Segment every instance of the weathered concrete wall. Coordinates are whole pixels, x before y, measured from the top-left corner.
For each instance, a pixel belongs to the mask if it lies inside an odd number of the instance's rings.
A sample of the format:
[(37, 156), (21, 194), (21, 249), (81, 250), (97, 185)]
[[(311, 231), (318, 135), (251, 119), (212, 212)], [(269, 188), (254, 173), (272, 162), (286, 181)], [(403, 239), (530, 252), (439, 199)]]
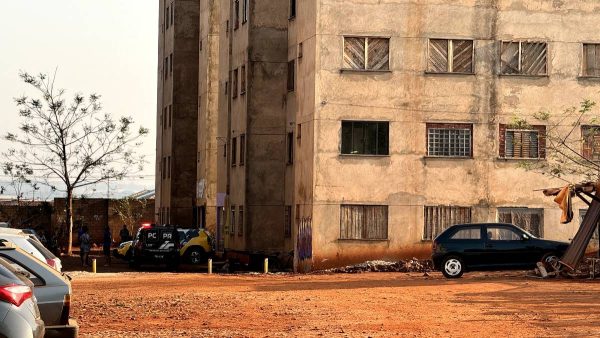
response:
[[(157, 152), (156, 190), (157, 194), (156, 213), (156, 222), (192, 226), (194, 219), (194, 203), (196, 195), (197, 162), (198, 136), (198, 112), (199, 22), (199, 2), (195, 0), (160, 1), (159, 68), (158, 87)], [(167, 6), (174, 12), (173, 18), (174, 22), (165, 29), (165, 14)], [(168, 177), (163, 178), (162, 160), (170, 156), (170, 168)], [(171, 106), (172, 121), (166, 125), (163, 118), (164, 108)], [(172, 54), (172, 71), (165, 68), (165, 58)]]
[[(597, 97), (598, 82), (578, 79), (581, 63), (581, 41), (598, 41), (596, 25), (600, 16), (593, 1), (528, 2), (524, 1), (375, 1), (346, 1), (320, 0), (317, 6), (315, 68), (315, 97), (306, 96), (301, 99), (308, 106), (314, 101), (314, 160), (312, 184), (313, 265), (318, 268), (377, 258), (393, 258), (430, 255), (430, 243), (422, 241), (424, 224), (424, 205), (452, 205), (473, 207), (473, 221), (497, 221), (497, 207), (544, 208), (544, 233), (546, 238), (566, 240), (572, 237), (577, 225), (559, 225), (559, 212), (551, 200), (534, 190), (563, 183), (518, 168), (518, 161), (498, 159), (498, 124), (508, 122), (515, 113), (531, 115), (539, 111), (560, 112), (584, 99)], [(549, 77), (498, 76), (498, 40), (524, 39), (548, 41)], [(357, 73), (341, 72), (343, 35), (390, 36), (390, 73)], [(388, 241), (340, 241), (340, 204), (380, 204), (389, 206)], [(341, 120), (390, 121), (390, 155), (378, 157), (340, 156)], [(466, 38), (475, 40), (475, 75), (426, 75), (428, 38)], [(473, 123), (473, 159), (430, 158), (426, 156), (426, 122)], [(308, 179), (299, 179), (296, 173), (297, 187)]]
[(203, 187), (204, 191), (197, 190), (196, 204), (199, 209), (199, 219), (204, 208), (205, 212), (205, 222), (203, 226), (212, 232), (216, 232), (217, 212), (217, 165), (218, 147), (217, 130), (219, 91), (219, 71), (218, 67), (219, 55), (219, 43), (220, 21), (219, 12), (222, 1), (214, 0), (200, 1), (200, 39), (199, 62), (198, 127), (197, 186)]

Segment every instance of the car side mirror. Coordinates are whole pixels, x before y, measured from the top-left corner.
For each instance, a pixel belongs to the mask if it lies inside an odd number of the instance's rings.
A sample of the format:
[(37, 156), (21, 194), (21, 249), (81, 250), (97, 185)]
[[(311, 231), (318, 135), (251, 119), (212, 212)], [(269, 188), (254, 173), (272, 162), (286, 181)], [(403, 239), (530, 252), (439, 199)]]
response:
[(528, 235), (527, 234), (523, 234), (522, 236), (522, 240), (524, 240), (525, 241), (530, 239)]

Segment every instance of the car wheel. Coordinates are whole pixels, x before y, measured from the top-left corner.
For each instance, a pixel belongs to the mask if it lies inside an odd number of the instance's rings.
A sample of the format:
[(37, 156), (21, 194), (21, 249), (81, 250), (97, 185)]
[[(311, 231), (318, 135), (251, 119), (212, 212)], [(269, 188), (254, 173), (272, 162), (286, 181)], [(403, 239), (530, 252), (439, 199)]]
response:
[(192, 248), (188, 255), (188, 258), (190, 263), (195, 265), (200, 264), (205, 260), (205, 254), (204, 250), (200, 248), (195, 247), (193, 248)]
[(459, 257), (455, 256), (449, 256), (443, 259), (442, 266), (442, 271), (443, 275), (447, 278), (459, 278), (463, 275), (464, 271), (464, 263)]
[(544, 265), (548, 271), (550, 271), (557, 270), (558, 266), (558, 263), (560, 259), (555, 253), (548, 253), (543, 256), (541, 261)]

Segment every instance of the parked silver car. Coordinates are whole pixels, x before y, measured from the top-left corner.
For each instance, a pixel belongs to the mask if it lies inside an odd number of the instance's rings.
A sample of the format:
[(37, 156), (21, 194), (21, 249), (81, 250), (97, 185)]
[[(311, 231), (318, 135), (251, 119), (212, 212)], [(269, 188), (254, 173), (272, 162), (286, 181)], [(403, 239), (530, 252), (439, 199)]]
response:
[(4, 259), (11, 264), (11, 266), (24, 275), (34, 284), (34, 293), (37, 300), (39, 309), (46, 328), (46, 337), (76, 337), (78, 333), (78, 326), (75, 320), (69, 318), (72, 290), (69, 276), (57, 271), (28, 253), (11, 243), (4, 242), (0, 244), (0, 258)]
[(8, 262), (0, 258), (0, 337), (7, 338), (15, 337), (32, 338), (39, 338), (44, 337), (45, 331), (44, 323), (41, 318), (40, 313), (35, 301), (35, 297), (33, 294), (33, 283), (13, 269)]

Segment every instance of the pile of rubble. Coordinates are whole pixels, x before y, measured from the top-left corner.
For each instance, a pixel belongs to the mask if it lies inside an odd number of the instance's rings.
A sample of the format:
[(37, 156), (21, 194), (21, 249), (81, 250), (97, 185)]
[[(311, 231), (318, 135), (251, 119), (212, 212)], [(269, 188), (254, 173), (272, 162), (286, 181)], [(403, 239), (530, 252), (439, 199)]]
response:
[(369, 261), (362, 263), (338, 268), (334, 268), (322, 271), (322, 273), (352, 273), (375, 272), (418, 272), (425, 273), (433, 270), (433, 263), (429, 260), (421, 260), (414, 258), (405, 262), (401, 260), (396, 262), (382, 261)]
[(572, 270), (570, 269), (562, 268), (560, 261), (542, 263), (538, 263), (534, 271), (534, 276), (544, 278), (559, 277), (559, 276), (575, 278), (589, 278), (591, 279), (600, 278), (600, 259), (596, 258), (586, 258), (577, 266), (577, 268)]

